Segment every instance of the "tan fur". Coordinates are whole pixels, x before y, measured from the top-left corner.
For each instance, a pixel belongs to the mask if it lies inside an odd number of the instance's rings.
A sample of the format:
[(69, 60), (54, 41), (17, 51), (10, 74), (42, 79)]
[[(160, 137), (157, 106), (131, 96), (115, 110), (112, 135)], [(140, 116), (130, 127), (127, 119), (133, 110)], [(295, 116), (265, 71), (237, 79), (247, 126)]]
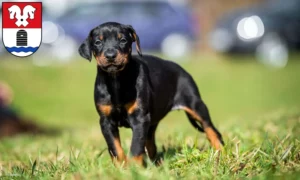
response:
[(101, 112), (106, 116), (109, 116), (110, 115), (112, 110), (112, 106), (110, 105), (105, 105), (99, 104), (98, 107)]
[[(206, 134), (207, 138), (210, 142), (213, 147), (218, 150), (221, 149), (221, 144), (219, 139), (216, 133), (212, 128), (209, 127), (205, 128), (204, 126), (204, 130)], [(183, 107), (180, 109), (183, 109), (185, 111), (195, 119), (199, 121), (201, 124), (205, 124), (202, 122), (204, 122), (202, 118), (194, 111), (191, 109), (187, 107)]]
[(125, 109), (126, 109), (128, 114), (132, 114), (138, 107), (138, 103), (135, 99), (135, 101), (133, 101), (129, 103), (125, 104)]

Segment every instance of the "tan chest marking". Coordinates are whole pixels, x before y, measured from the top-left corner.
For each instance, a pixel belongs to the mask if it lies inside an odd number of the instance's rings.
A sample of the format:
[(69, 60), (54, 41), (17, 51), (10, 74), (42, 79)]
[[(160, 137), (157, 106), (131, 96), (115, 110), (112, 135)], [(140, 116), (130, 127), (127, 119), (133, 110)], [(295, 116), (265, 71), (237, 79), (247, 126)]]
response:
[(132, 114), (138, 107), (138, 102), (135, 100), (129, 103), (125, 104), (125, 109), (126, 109), (128, 114)]
[(99, 110), (106, 116), (109, 116), (111, 113), (112, 109), (112, 105), (107, 105), (99, 104), (97, 105)]

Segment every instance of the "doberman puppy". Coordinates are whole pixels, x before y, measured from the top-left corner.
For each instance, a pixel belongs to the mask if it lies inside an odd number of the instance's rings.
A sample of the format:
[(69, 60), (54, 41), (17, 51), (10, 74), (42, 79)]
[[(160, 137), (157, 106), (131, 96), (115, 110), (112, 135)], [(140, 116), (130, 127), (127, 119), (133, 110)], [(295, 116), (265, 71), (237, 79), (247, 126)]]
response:
[[(79, 54), (90, 61), (93, 55), (97, 62), (97, 74), (95, 83), (94, 96), (95, 105), (100, 117), (100, 126), (111, 156), (114, 161), (120, 162), (127, 161), (125, 154), (121, 146), (118, 127), (128, 127), (132, 129), (133, 133), (132, 142), (130, 150), (133, 159), (139, 164), (144, 165), (144, 161), (145, 147), (150, 160), (155, 161), (157, 150), (155, 143), (155, 132), (159, 122), (169, 111), (176, 109), (180, 109), (185, 111), (190, 122), (195, 128), (202, 132), (205, 132), (209, 141), (214, 148), (219, 149), (224, 144), (221, 135), (211, 121), (207, 107), (201, 99), (197, 86), (191, 76), (185, 70), (175, 63), (161, 59), (157, 57), (142, 54), (139, 37), (132, 26), (120, 24), (115, 22), (107, 22), (92, 29), (88, 36), (79, 48)], [(131, 55), (133, 42), (135, 42), (137, 51), (139, 55)]]

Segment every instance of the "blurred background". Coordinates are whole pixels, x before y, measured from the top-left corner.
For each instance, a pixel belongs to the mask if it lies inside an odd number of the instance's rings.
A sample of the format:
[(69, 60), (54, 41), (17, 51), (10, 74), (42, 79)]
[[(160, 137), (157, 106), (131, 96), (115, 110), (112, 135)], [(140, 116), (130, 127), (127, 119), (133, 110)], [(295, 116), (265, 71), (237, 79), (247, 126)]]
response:
[[(30, 57), (34, 64), (41, 66), (53, 63), (64, 63), (73, 61), (77, 54), (77, 47), (85, 38), (92, 28), (102, 23), (109, 21), (115, 21), (126, 24), (131, 24), (137, 31), (141, 39), (141, 46), (145, 52), (158, 52), (169, 58), (179, 61), (185, 61), (184, 56), (197, 52), (207, 52), (221, 54), (231, 54), (235, 53), (244, 54), (251, 54), (255, 56), (255, 59), (267, 65), (278, 67), (285, 67), (288, 61), (289, 53), (300, 49), (300, 0), (242, 0), (244, 1), (230, 0), (223, 1), (215, 0), (121, 0), (91, 0), (87, 1), (73, 0), (43, 0), (43, 33), (42, 44), (39, 50), (34, 56)], [(1, 44), (0, 55), (2, 59), (8, 55)], [(40, 57), (48, 57), (46, 60)]]
[[(77, 49), (93, 27), (108, 21), (115, 21), (133, 26), (140, 38), (143, 54), (149, 53), (177, 62), (194, 77), (202, 97), (209, 109), (213, 122), (222, 134), (226, 144), (238, 155), (231, 156), (233, 164), (237, 163), (237, 171), (232, 173), (234, 178), (241, 178), (235, 173), (238, 171), (248, 178), (255, 174), (260, 174), (264, 168), (271, 168), (268, 173), (280, 168), (284, 171), (289, 168), (299, 167), (300, 153), (294, 147), (299, 149), (300, 117), (300, 0), (137, 0), (121, 1), (109, 0), (105, 1), (77, 0), (43, 0), (43, 23), (42, 44), (36, 53), (24, 59), (8, 54), (0, 42), (0, 176), (7, 173), (28, 174), (28, 179), (32, 179), (36, 162), (39, 175), (49, 177), (44, 179), (64, 179), (65, 174), (78, 172), (92, 174), (106, 169), (112, 166), (108, 153), (104, 153), (106, 146), (98, 124), (99, 117), (94, 106), (94, 83), (96, 75), (96, 60), (89, 62), (79, 56)], [(215, 178), (215, 168), (209, 165), (208, 157), (212, 157), (209, 144), (203, 133), (197, 133), (189, 123), (184, 112), (173, 111), (159, 124), (156, 135), (159, 151), (165, 150), (175, 152), (171, 157), (176, 163), (178, 159), (188, 157), (176, 151), (177, 147), (185, 149), (185, 143), (190, 147), (197, 147), (201, 152), (199, 157), (200, 163), (191, 162), (191, 167), (184, 161), (179, 167), (186, 167), (194, 180), (195, 172), (205, 176), (209, 172), (213, 173)], [(121, 128), (122, 146), (129, 153), (132, 130)], [(250, 150), (256, 153), (262, 149), (265, 164), (250, 156)], [(181, 174), (181, 169), (175, 165), (165, 171), (169, 174)], [(245, 166), (239, 163), (251, 161), (261, 166), (246, 166), (245, 170), (240, 172)], [(221, 173), (227, 174), (233, 166), (229, 165), (226, 170), (220, 165)], [(273, 148), (267, 138), (277, 143), (280, 151)], [(211, 169), (204, 173), (199, 169), (200, 164)], [(72, 153), (79, 157), (80, 163), (72, 160)], [(240, 147), (240, 154), (247, 157), (239, 159), (238, 147)], [(282, 166), (276, 167), (273, 162), (281, 162)], [(287, 163), (294, 155), (295, 162)], [(292, 141), (296, 144), (286, 144), (285, 149), (283, 144)], [(114, 177), (120, 175), (112, 171)], [(271, 150), (264, 149), (263, 144)], [(83, 165), (75, 167), (74, 163)], [(289, 153), (292, 147), (295, 152)], [(30, 134), (40, 134), (35, 137)], [(22, 133), (22, 136), (13, 136)], [(68, 179), (81, 179), (77, 177)], [(273, 155), (276, 151), (278, 156)], [(104, 166), (100, 165), (104, 161)]]
[[(26, 58), (18, 58), (7, 53), (1, 42), (0, 47), (0, 80), (5, 88), (2, 92), (2, 98), (9, 102), (2, 106), (3, 112), (10, 112), (32, 117), (32, 121), (49, 126), (62, 127), (66, 126), (80, 129), (93, 127), (97, 136), (101, 135), (97, 126), (98, 115), (95, 110), (93, 100), (93, 85), (96, 73), (95, 62), (89, 63), (81, 58), (77, 52), (78, 47), (87, 36), (90, 30), (99, 24), (109, 21), (115, 21), (133, 26), (141, 39), (141, 47), (144, 53), (150, 53), (180, 63), (195, 79), (202, 95), (210, 110), (216, 125), (223, 124), (224, 118), (228, 122), (227, 126), (219, 127), (222, 132), (231, 124), (237, 124), (236, 117), (249, 118), (267, 111), (276, 111), (280, 109), (300, 108), (300, 53), (300, 0), (149, 0), (137, 0), (121, 1), (109, 0), (105, 1), (55, 0), (43, 0), (43, 25), (42, 44), (36, 53)], [(184, 114), (172, 114), (166, 122), (165, 127), (182, 128), (180, 122), (173, 124), (172, 118), (179, 119), (185, 119)], [(186, 129), (182, 132), (189, 133), (190, 125), (186, 123)], [(82, 133), (95, 132), (89, 130)]]

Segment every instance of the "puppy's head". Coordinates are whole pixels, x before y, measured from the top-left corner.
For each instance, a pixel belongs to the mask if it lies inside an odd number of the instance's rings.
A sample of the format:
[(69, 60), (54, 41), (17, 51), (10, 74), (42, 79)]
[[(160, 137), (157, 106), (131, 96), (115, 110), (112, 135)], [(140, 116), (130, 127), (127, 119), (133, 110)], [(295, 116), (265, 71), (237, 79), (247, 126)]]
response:
[(83, 57), (91, 61), (93, 55), (96, 60), (98, 65), (105, 71), (111, 73), (115, 73), (124, 69), (129, 60), (132, 50), (132, 43), (136, 41), (136, 48), (139, 55), (142, 56), (140, 45), (139, 38), (132, 26), (128, 25), (124, 25), (117, 23), (113, 22), (109, 22), (100, 25), (93, 29), (91, 31), (86, 39), (79, 48), (79, 54)]

